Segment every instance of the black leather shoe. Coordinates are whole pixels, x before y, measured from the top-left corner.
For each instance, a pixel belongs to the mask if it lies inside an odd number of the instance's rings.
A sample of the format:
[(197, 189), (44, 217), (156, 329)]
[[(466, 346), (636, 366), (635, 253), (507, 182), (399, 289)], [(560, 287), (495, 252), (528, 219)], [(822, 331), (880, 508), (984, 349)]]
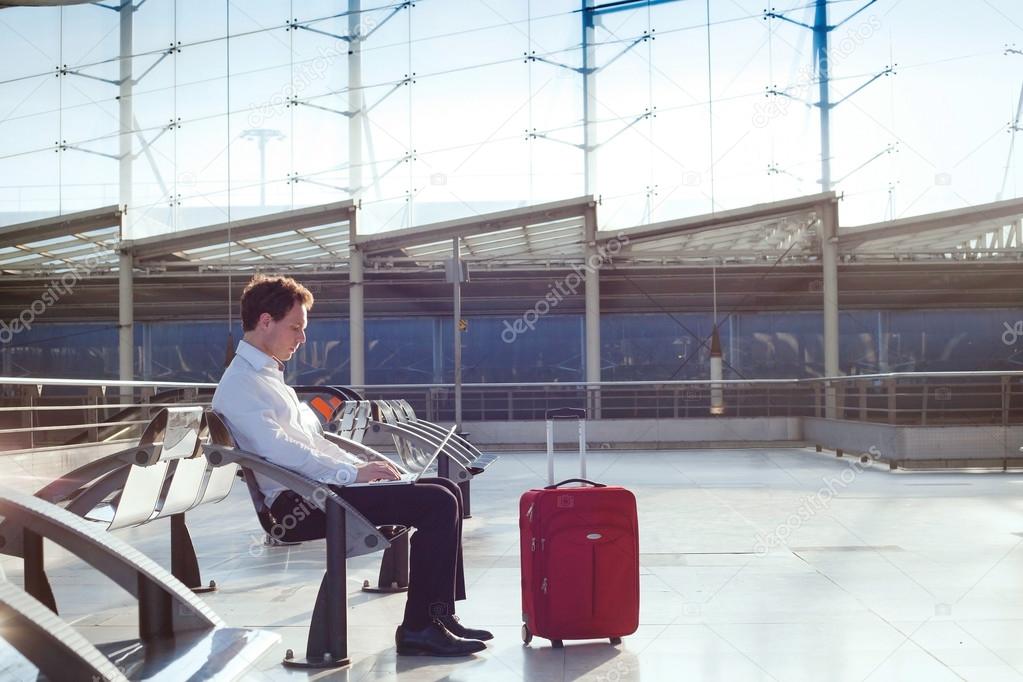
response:
[(462, 625), (456, 615), (439, 616), (438, 619), (445, 628), (453, 634), (462, 638), (483, 641), (488, 641), (493, 639), (493, 634), (485, 630), (468, 628)]
[(420, 630), (410, 630), (403, 625), (398, 627), (395, 634), (396, 647), (398, 655), (417, 656), (435, 656), (450, 657), (467, 656), (486, 649), (486, 645), (481, 641), (459, 637), (447, 630), (442, 623), (435, 619), (431, 624)]

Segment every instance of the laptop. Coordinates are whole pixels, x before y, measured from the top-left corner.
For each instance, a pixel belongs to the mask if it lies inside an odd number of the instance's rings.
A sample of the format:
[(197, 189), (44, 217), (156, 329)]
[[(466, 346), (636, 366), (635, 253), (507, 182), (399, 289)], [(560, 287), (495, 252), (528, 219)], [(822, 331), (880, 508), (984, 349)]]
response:
[(417, 473), (408, 473), (402, 474), (397, 480), (388, 480), (359, 482), (347, 484), (345, 488), (386, 485), (407, 484), (411, 484), (416, 482), (421, 478), (425, 476), (443, 450), (452, 436), (456, 432), (457, 425), (450, 428), (435, 449), (424, 467)]

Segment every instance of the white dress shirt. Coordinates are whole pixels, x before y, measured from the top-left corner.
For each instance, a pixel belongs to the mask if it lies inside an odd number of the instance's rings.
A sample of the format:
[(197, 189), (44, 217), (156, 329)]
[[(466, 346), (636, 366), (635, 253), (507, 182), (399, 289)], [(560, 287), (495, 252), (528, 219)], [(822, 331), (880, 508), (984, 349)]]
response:
[[(239, 343), (235, 356), (219, 382), (212, 401), (212, 408), (223, 417), (241, 449), (258, 454), (275, 463), (324, 483), (344, 485), (355, 480), (360, 459), (324, 438), (316, 427), (303, 420), (303, 406), (294, 390), (285, 383), (281, 364), (277, 359), (266, 354), (244, 340)], [(256, 473), (256, 479), (268, 507), (285, 487)]]

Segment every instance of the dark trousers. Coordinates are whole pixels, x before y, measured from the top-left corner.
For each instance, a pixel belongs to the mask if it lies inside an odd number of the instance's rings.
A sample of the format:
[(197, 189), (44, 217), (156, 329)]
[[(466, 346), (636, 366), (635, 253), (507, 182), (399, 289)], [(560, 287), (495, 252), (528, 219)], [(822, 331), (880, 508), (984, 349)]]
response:
[[(412, 629), (421, 629), (427, 625), (432, 617), (454, 613), (454, 601), (466, 599), (461, 543), (462, 517), (462, 497), (458, 486), (447, 479), (437, 478), (424, 478), (412, 485), (363, 486), (354, 488), (336, 487), (331, 488), (375, 525), (397, 524), (417, 529), (411, 536), (409, 586), (403, 624)], [(289, 490), (278, 495), (270, 510), (276, 524), (290, 516), (292, 523), (282, 524), (282, 528), (295, 524), (279, 538), (285, 541), (303, 541), (323, 538), (325, 534), (325, 515)]]

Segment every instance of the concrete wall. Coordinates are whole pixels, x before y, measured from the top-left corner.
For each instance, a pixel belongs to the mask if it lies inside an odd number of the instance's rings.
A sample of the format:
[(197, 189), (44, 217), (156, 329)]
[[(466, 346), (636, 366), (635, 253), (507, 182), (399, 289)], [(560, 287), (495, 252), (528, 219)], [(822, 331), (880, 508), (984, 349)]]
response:
[[(638, 449), (662, 449), (708, 445), (722, 446), (803, 444), (799, 417), (763, 417), (756, 418), (625, 419), (621, 420), (603, 420), (587, 422), (587, 440), (589, 448)], [(470, 435), (470, 440), (483, 450), (539, 450), (545, 448), (545, 423), (541, 421), (487, 421), (466, 423), (464, 428)], [(555, 423), (555, 440), (557, 448), (576, 449), (578, 441), (577, 425), (575, 421)], [(370, 444), (386, 444), (390, 441), (379, 434), (367, 434), (366, 442)]]
[(803, 418), (803, 434), (807, 441), (832, 449), (841, 449), (852, 454), (870, 454), (885, 460), (899, 462), (928, 461), (991, 460), (1023, 457), (1019, 449), (1023, 444), (1023, 426), (1002, 426), (988, 425), (966, 426), (899, 426), (884, 424), (871, 424), (819, 418)]

